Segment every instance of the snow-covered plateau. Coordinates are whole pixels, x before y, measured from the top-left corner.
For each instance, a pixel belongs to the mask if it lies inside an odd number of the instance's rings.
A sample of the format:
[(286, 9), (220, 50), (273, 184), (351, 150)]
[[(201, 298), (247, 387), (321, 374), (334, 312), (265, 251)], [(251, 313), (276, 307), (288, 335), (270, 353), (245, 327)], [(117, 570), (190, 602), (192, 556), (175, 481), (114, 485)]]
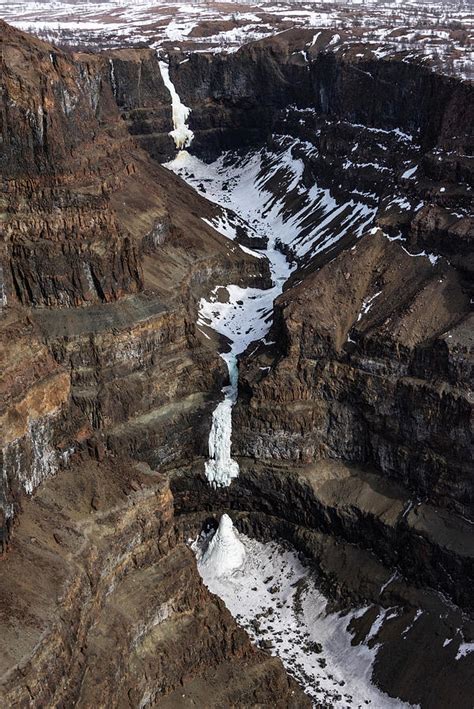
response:
[(333, 5), (324, 0), (307, 2), (297, 0), (275, 3), (270, 0), (262, 0), (257, 3), (217, 2), (213, 3), (172, 1), (161, 5), (149, 0), (119, 3), (115, 0), (97, 0), (93, 2), (80, 2), (76, 0), (57, 0), (41, 3), (36, 0), (1, 3), (0, 17), (19, 28), (37, 34), (47, 40), (80, 48), (111, 48), (145, 43), (149, 46), (197, 51), (230, 52), (249, 42), (269, 37), (291, 27), (316, 29), (312, 43), (335, 52), (345, 52), (352, 49), (362, 56), (383, 58), (397, 55), (405, 61), (425, 62), (439, 70), (472, 80), (474, 70), (472, 5), (469, 1), (453, 2), (407, 2), (367, 0), (346, 0)]

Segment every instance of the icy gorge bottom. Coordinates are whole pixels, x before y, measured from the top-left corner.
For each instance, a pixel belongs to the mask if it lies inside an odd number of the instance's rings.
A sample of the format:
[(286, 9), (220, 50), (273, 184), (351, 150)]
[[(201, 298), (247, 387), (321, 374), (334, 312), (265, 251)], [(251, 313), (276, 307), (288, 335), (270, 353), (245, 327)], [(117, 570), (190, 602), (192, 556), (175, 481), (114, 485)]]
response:
[(409, 62), (339, 55), (316, 49), (311, 30), (288, 31), (228, 54), (158, 54), (152, 48), (69, 54), (0, 23), (2, 60), (0, 244), (2, 469), (0, 501), (10, 548), (0, 562), (0, 694), (2, 706), (233, 707), (471, 707), (474, 677), (472, 402), (472, 159), (474, 108), (472, 85)]

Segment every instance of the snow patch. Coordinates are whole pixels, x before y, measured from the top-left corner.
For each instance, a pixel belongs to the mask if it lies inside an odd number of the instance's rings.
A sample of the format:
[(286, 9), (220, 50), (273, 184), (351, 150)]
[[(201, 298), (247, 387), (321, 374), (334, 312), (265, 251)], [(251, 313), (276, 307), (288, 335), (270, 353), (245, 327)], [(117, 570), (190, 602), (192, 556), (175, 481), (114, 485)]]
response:
[(383, 292), (379, 291), (374, 294), (363, 301), (361, 310), (359, 314), (356, 322), (359, 322), (365, 314), (367, 314), (371, 308), (375, 299)]
[[(192, 545), (197, 557), (198, 569), (207, 587), (222, 599), (239, 624), (247, 630), (254, 641), (273, 655), (280, 657), (289, 673), (296, 679), (316, 705), (329, 706), (339, 709), (369, 704), (380, 709), (400, 709), (408, 705), (381, 692), (371, 682), (372, 669), (379, 645), (373, 642), (384, 622), (394, 615), (394, 610), (380, 612), (364, 643), (353, 645), (351, 622), (365, 613), (367, 608), (363, 607), (345, 614), (328, 612), (326, 599), (318, 589), (310, 571), (300, 560), (292, 548), (274, 542), (263, 543), (234, 532), (229, 518), (225, 527), (236, 535), (229, 540), (230, 571), (222, 571), (220, 563), (205, 562), (218, 531), (211, 540), (203, 533)], [(238, 553), (235, 539), (244, 547)], [(368, 648), (369, 637), (373, 646)]]
[(455, 659), (458, 660), (464, 657), (473, 652), (474, 652), (474, 642), (464, 642), (462, 643), (461, 643), (458, 649)]
[(415, 166), (406, 170), (402, 175), (402, 179), (410, 179), (414, 175), (418, 168), (418, 165)]

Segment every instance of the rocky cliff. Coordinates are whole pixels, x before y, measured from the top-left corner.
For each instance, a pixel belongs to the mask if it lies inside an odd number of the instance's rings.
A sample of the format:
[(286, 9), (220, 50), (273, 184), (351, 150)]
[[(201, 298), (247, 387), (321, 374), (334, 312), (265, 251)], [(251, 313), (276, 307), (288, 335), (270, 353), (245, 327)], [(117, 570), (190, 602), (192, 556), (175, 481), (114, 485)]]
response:
[(48, 480), (25, 506), (15, 534), (15, 549), (2, 564), (1, 582), (2, 613), (1, 693), (3, 705), (14, 706), (146, 706), (180, 706), (192, 702), (214, 706), (270, 705), (275, 706), (309, 706), (295, 684), (286, 677), (278, 660), (254, 649), (220, 600), (210, 595), (197, 574), (193, 554), (181, 543), (174, 530), (172, 497), (165, 478), (122, 457), (96, 464), (87, 457), (77, 457), (67, 472)]
[[(262, 363), (272, 365), (263, 375), (258, 366), (259, 350), (242, 364), (243, 385), (238, 407), (236, 449), (244, 455), (307, 461), (319, 456), (341, 458), (380, 469), (384, 476), (394, 476), (416, 495), (452, 507), (472, 518), (472, 490), (469, 387), (472, 375), (472, 354), (470, 309), (472, 244), (472, 167), (473, 115), (472, 86), (434, 73), (419, 66), (388, 61), (367, 63), (308, 48), (309, 64), (300, 55), (310, 34), (287, 32), (225, 56), (194, 55), (187, 62), (172, 63), (174, 82), (192, 109), (191, 124), (196, 134), (195, 150), (208, 158), (228, 146), (265, 143), (276, 154), (282, 144), (274, 136), (283, 136), (290, 146), (292, 159), (303, 162), (303, 182), (309, 191), (313, 185), (328, 187), (337, 199), (355, 199), (374, 211), (372, 223), (378, 227), (359, 242), (360, 231), (351, 227), (332, 247), (325, 247), (326, 232), (308, 254), (292, 246), (287, 252), (300, 266), (275, 306), (274, 349), (261, 348)], [(299, 197), (289, 193), (283, 205), (289, 219), (296, 210)], [(307, 231), (320, 218), (317, 212), (307, 215), (304, 227)], [(277, 180), (267, 189), (276, 199), (281, 197)], [(289, 417), (279, 422), (279, 411), (286, 409)], [(302, 413), (295, 414), (296, 401)]]
[[(2, 25), (2, 131), (2, 176), (3, 196), (2, 241), (4, 374), (3, 423), (4, 477), (10, 481), (2, 497), (14, 497), (15, 479), (29, 491), (54, 470), (76, 445), (98, 435), (131, 450), (151, 422), (166, 437), (175, 435), (160, 423), (171, 413), (165, 407), (171, 402), (174, 419), (181, 418), (185, 428), (191, 411), (200, 411), (223, 375), (213, 375), (203, 363), (202, 345), (195, 335), (195, 308), (200, 295), (220, 273), (233, 273), (236, 279), (265, 279), (260, 262), (230, 245), (199, 217), (212, 216), (213, 207), (148, 159), (129, 136), (113, 99), (108, 59), (93, 56), (73, 58)], [(181, 380), (165, 376), (166, 367), (184, 373)], [(148, 450), (165, 449), (149, 441)], [(181, 448), (169, 444), (175, 457)], [(31, 443), (39, 437), (42, 444)]]
[(131, 138), (116, 106), (109, 59), (90, 55), (73, 57), (1, 24), (2, 297), (2, 394), (1, 409), (2, 481), (0, 500), (3, 514), (15, 521), (9, 556), (1, 561), (2, 701), (10, 706), (104, 705), (111, 706), (179, 705), (185, 695), (200, 703), (204, 686), (208, 706), (259, 704), (300, 707), (307, 702), (277, 660), (254, 649), (220, 601), (209, 594), (199, 579), (192, 554), (175, 534), (172, 499), (166, 480), (145, 468), (136, 468), (136, 459), (148, 459), (155, 464), (201, 453), (209, 427), (210, 407), (225, 375), (212, 348), (203, 346), (195, 327), (197, 300), (223, 274), (232, 273), (237, 282), (264, 283), (268, 273), (258, 261), (230, 244), (200, 218), (213, 215), (213, 207), (149, 158)]
[[(174, 156), (170, 99), (152, 49), (118, 50), (105, 54), (68, 54), (1, 24), (1, 143), (2, 181), (0, 257), (2, 369), (0, 507), (15, 526), (11, 552), (1, 563), (2, 658), (1, 689), (8, 705), (184, 706), (186, 699), (209, 706), (305, 706), (308, 702), (277, 660), (255, 649), (218, 600), (203, 588), (184, 538), (197, 532), (206, 516), (228, 510), (244, 530), (263, 538), (286, 537), (311, 560), (334, 607), (343, 610), (355, 602), (372, 604), (358, 626), (358, 639), (368, 636), (374, 607), (402, 607), (397, 622), (383, 627), (374, 679), (386, 692), (423, 706), (469, 705), (472, 654), (456, 657), (463, 641), (472, 642), (472, 529), (474, 496), (471, 429), (472, 337), (472, 218), (472, 86), (409, 63), (335, 55), (309, 43), (313, 33), (287, 32), (226, 55), (170, 55), (170, 74), (184, 102), (192, 108), (193, 150), (208, 161), (227, 149), (261, 150), (268, 197), (289, 222), (300, 214), (292, 243), (279, 246), (296, 267), (275, 307), (271, 335), (241, 357), (239, 396), (233, 419), (233, 451), (242, 472), (228, 490), (213, 491), (202, 478), (212, 412), (227, 374), (217, 352), (224, 343), (196, 325), (199, 299), (221, 283), (269, 285), (267, 263), (239, 248), (238, 242), (259, 248), (260, 241), (241, 225), (236, 243), (226, 239), (211, 226), (223, 215), (215, 205), (157, 163)], [(296, 164), (300, 180), (294, 184), (290, 168)], [(421, 662), (419, 647), (430, 648)]]

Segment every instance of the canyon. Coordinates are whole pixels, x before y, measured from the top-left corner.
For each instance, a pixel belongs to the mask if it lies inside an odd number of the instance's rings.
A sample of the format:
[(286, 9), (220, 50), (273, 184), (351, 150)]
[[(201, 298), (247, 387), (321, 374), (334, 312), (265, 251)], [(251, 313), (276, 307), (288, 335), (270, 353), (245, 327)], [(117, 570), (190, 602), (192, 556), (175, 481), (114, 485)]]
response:
[[(0, 695), (5, 706), (358, 706), (363, 700), (379, 706), (471, 707), (474, 667), (474, 482), (472, 462), (472, 212), (474, 105), (472, 83), (399, 58), (337, 53), (315, 42), (313, 29), (289, 29), (225, 54), (131, 46), (99, 52), (62, 50), (0, 21), (2, 93), (0, 106), (2, 186), (0, 216), (1, 366), (1, 507), (10, 535), (8, 552), (0, 561)], [(326, 671), (316, 695), (288, 653), (279, 653), (265, 614), (277, 613), (287, 567), (301, 585), (288, 591), (297, 620), (315, 597), (353, 650), (365, 658), (371, 695), (342, 694)], [(255, 585), (261, 616), (238, 618), (226, 585), (201, 567), (219, 545), (218, 532), (244, 565), (244, 556), (285, 558), (277, 590), (264, 572)], [(320, 656), (317, 628), (328, 633), (317, 616), (307, 656)]]

